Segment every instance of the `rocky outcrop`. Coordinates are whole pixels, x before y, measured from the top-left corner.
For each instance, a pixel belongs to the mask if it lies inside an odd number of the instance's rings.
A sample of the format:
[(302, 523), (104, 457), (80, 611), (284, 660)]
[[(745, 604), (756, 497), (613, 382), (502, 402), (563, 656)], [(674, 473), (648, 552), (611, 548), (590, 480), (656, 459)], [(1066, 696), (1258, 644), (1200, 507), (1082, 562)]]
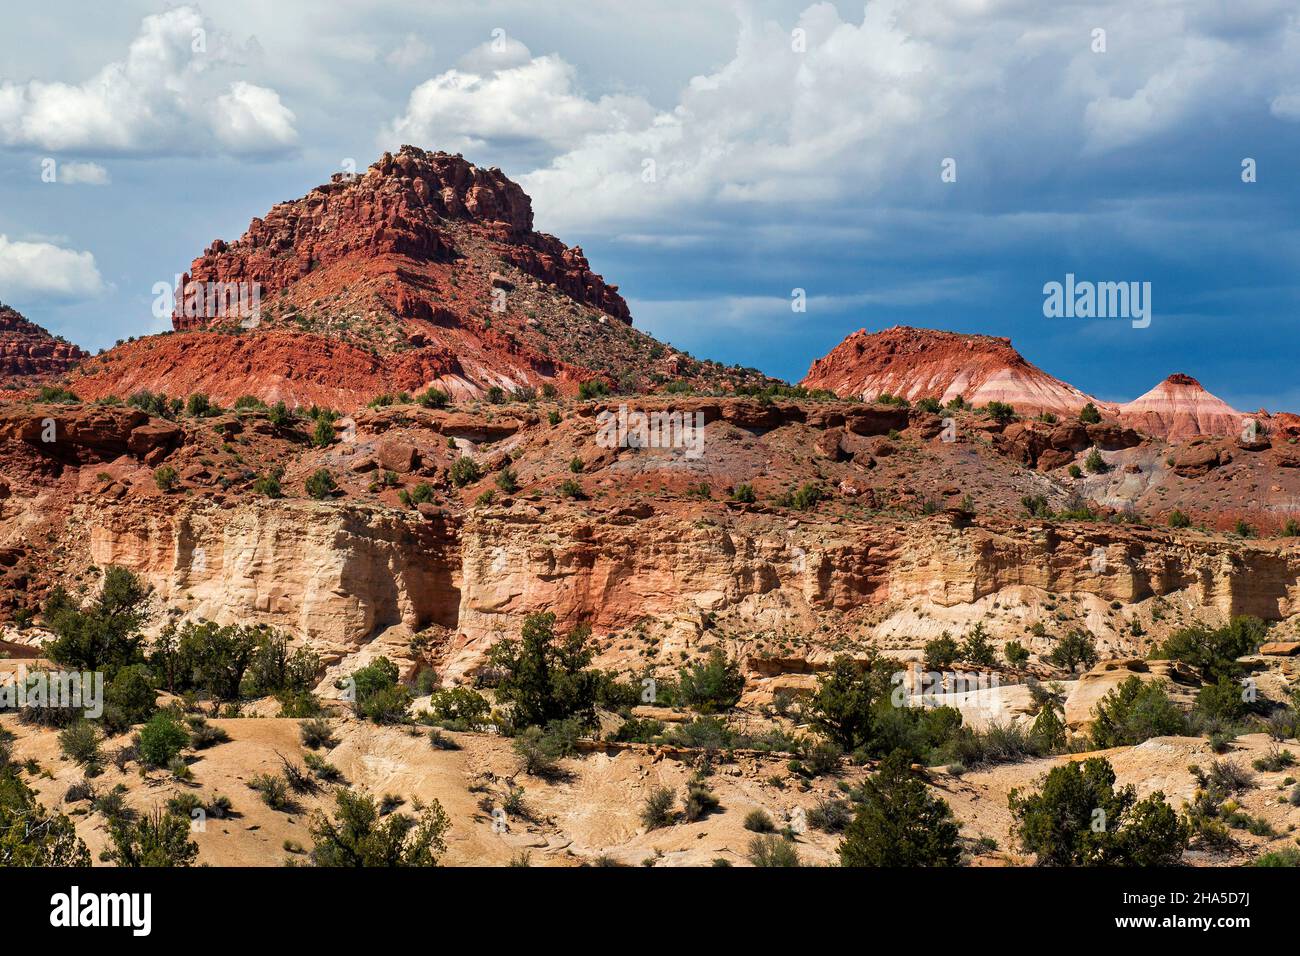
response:
[(158, 597), (186, 614), (221, 621), (258, 621), (288, 630), (333, 655), (348, 654), (386, 628), (400, 627), (410, 634), (432, 624), (455, 625), (460, 600), (455, 524), (379, 509), (262, 500), (227, 509), (207, 503), (182, 503), (144, 513), (138, 509), (81, 509), (75, 524), (85, 530), (89, 556), (97, 566), (121, 565), (138, 573), (157, 589)]
[(152, 418), (142, 410), (122, 406), (70, 405), (11, 405), (0, 408), (0, 440), (22, 441), (43, 456), (67, 463), (84, 463), (92, 461), (108, 461), (127, 453), (150, 462), (158, 460), (183, 440), (183, 429), (174, 423)]
[(0, 382), (16, 379), (33, 379), (58, 376), (67, 372), (87, 357), (87, 353), (75, 345), (50, 335), (46, 330), (26, 319), (12, 308), (0, 303)]
[(1064, 709), (1065, 722), (1071, 731), (1084, 732), (1091, 725), (1096, 707), (1106, 695), (1130, 678), (1135, 677), (1144, 682), (1161, 682), (1171, 699), (1186, 710), (1191, 710), (1201, 681), (1189, 667), (1177, 661), (1132, 658), (1101, 662), (1080, 677), (1066, 699)]
[(1142, 431), (1176, 441), (1203, 435), (1232, 435), (1240, 431), (1243, 415), (1205, 389), (1195, 378), (1176, 372), (1151, 390), (1134, 400), (1118, 407), (1121, 421)]
[(810, 389), (826, 389), (845, 397), (875, 398), (885, 393), (913, 400), (928, 397), (946, 402), (961, 395), (969, 404), (982, 405), (994, 400), (1009, 403), (1022, 413), (1074, 414), (1087, 403), (1107, 406), (1030, 364), (1011, 345), (1010, 339), (896, 326), (876, 334), (861, 330), (850, 335), (826, 356), (814, 362), (801, 384)]
[[(498, 169), (483, 169), (457, 155), (405, 146), (395, 155), (386, 153), (362, 175), (338, 174), (300, 200), (276, 204), (265, 217), (253, 220), (244, 236), (232, 243), (217, 240), (192, 265), (182, 283), (260, 283), (262, 297), (269, 297), (305, 279), (314, 272), (348, 259), (400, 256), (422, 261), (446, 262), (459, 254), (455, 237), (446, 228), (448, 219), (473, 225), (501, 244), (506, 260), (573, 299), (630, 323), (629, 309), (617, 289), (592, 272), (580, 248), (570, 249), (552, 236), (535, 232), (529, 196)], [(173, 318), (174, 329), (189, 330), (206, 327), (215, 317), (188, 317), (181, 301)], [(416, 317), (433, 318), (431, 303), (427, 314), (409, 298), (414, 289), (406, 288), (403, 311)]]

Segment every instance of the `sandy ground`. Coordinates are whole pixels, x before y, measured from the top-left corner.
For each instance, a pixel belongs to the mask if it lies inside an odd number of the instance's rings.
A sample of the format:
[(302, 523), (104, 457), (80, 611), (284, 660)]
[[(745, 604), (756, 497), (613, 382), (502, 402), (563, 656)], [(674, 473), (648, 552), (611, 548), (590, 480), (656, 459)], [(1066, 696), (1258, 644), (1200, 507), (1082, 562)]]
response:
[[(433, 749), (423, 728), (381, 727), (340, 716), (331, 720), (339, 743), (322, 754), (342, 772), (347, 782), (378, 797), (392, 793), (404, 799), (403, 811), (437, 799), (450, 818), (445, 865), (503, 865), (525, 856), (532, 866), (570, 866), (605, 858), (627, 865), (701, 866), (720, 858), (746, 866), (746, 848), (754, 835), (743, 827), (748, 811), (763, 808), (780, 828), (837, 790), (839, 783), (861, 781), (862, 767), (807, 783), (787, 772), (785, 758), (744, 753), (716, 763), (708, 781), (722, 808), (700, 820), (646, 831), (639, 814), (652, 787), (669, 787), (681, 803), (694, 767), (671, 753), (651, 747), (588, 753), (562, 761), (560, 775), (546, 781), (523, 773), (509, 740), (485, 733), (446, 733), (460, 750)], [(294, 812), (273, 811), (247, 783), (257, 774), (282, 772), (281, 756), (302, 765), (298, 720), (268, 717), (211, 720), (230, 735), (230, 741), (190, 755), (193, 781), (181, 782), (164, 770), (142, 773), (134, 763), (121, 773), (110, 763), (92, 783), (100, 793), (124, 783), (129, 804), (144, 813), (186, 790), (206, 799), (224, 793), (234, 804), (235, 815), (194, 827), (201, 863), (218, 866), (277, 865), (306, 860), (300, 848), (310, 848), (309, 819), (313, 811), (333, 808), (329, 786), (316, 795), (298, 795)], [(1012, 788), (1034, 786), (1052, 767), (1085, 754), (971, 770), (957, 777), (938, 767), (928, 772), (936, 793), (948, 801), (967, 839), (990, 838), (997, 846), (974, 857), (976, 865), (1022, 865), (1030, 861), (1014, 852), (1007, 798)], [(1120, 784), (1133, 784), (1141, 797), (1159, 789), (1179, 809), (1196, 788), (1189, 766), (1207, 767), (1216, 758), (1202, 738), (1156, 738), (1136, 747), (1099, 752), (1113, 763)], [(85, 802), (65, 803), (64, 794), (83, 772), (60, 754), (56, 732), (22, 726), (7, 716), (2, 724), (19, 735), (13, 746), (16, 761), (37, 760), (42, 772), (25, 775), (47, 807), (69, 814), (95, 859), (109, 841), (105, 819)], [(1233, 830), (1244, 850), (1222, 862), (1243, 863), (1268, 850), (1294, 844), (1300, 809), (1278, 800), (1291, 789), (1282, 782), (1300, 771), (1257, 773), (1254, 787), (1239, 799), (1245, 812), (1267, 820), (1279, 834), (1272, 840)], [(796, 841), (801, 860), (810, 865), (835, 865), (838, 837), (805, 828)], [(1257, 733), (1239, 738), (1225, 757), (1246, 765), (1269, 749), (1269, 738)], [(507, 814), (503, 828), (495, 811), (512, 787), (523, 787), (523, 813)], [(106, 742), (107, 755), (128, 738)], [(1192, 853), (1189, 863), (1217, 862)]]

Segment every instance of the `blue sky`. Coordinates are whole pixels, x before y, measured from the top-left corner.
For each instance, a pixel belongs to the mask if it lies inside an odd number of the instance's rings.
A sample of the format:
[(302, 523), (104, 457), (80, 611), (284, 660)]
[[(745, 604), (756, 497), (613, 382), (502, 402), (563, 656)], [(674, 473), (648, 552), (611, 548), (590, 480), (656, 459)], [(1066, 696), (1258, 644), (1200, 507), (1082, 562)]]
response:
[[(151, 313), (154, 283), (169, 281), (215, 238), (233, 239), (276, 201), (298, 197), (352, 159), (359, 168), (403, 142), (461, 152), (479, 164), (500, 166), (533, 196), (538, 227), (584, 249), (596, 270), (623, 289), (638, 326), (696, 354), (794, 379), (852, 330), (907, 324), (1008, 336), (1032, 362), (1105, 400), (1131, 399), (1173, 371), (1189, 372), (1236, 407), (1300, 410), (1299, 307), (1300, 19), (1292, 2), (1082, 3), (1017, 0), (921, 0), (912, 3), (486, 2), (226, 3), (174, 6), (131, 1), (16, 7), (0, 40), (0, 300), (90, 349), (164, 327)], [(1042, 286), (1070, 272), (1085, 280), (1151, 282), (1154, 320), (1143, 330), (1122, 319), (1045, 319)], [(807, 291), (807, 312), (790, 311), (792, 289)], [(1242, 182), (1242, 159), (1255, 160), (1258, 181)], [(956, 160), (956, 182), (941, 182), (941, 163)], [(42, 181), (45, 159), (56, 162), (55, 182)]]

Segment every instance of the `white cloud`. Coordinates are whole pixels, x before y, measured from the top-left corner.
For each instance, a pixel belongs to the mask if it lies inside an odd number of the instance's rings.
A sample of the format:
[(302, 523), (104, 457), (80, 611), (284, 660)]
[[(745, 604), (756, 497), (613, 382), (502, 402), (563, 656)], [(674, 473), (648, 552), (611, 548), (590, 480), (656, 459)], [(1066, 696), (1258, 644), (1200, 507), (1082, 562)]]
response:
[(91, 162), (79, 162), (73, 161), (61, 163), (57, 166), (56, 181), (63, 184), (72, 185), (108, 185), (111, 181), (108, 171), (101, 165)]
[(214, 105), (213, 128), (219, 141), (232, 153), (268, 153), (281, 151), (295, 144), (294, 114), (281, 104), (278, 94), (272, 90), (239, 81), (231, 84), (230, 92), (218, 97)]
[[(1023, 167), (1032, 178), (1048, 167), (1130, 149), (1165, 133), (1271, 100), (1275, 116), (1295, 114), (1300, 65), (1281, 51), (1300, 47), (1300, 29), (1275, 0), (1255, 0), (1232, 12), (1215, 3), (1062, 5), (1051, 26), (1043, 26), (1037, 5), (1026, 0), (935, 0), (921, 4), (875, 0), (856, 22), (843, 20), (832, 3), (816, 3), (786, 23), (763, 19), (742, 5), (735, 52), (720, 68), (692, 78), (669, 105), (633, 95), (591, 95), (582, 90), (577, 71), (558, 54), (535, 56), (515, 40), (474, 49), (458, 66), (416, 87), (404, 112), (381, 133), (385, 148), (403, 142), (492, 156), (534, 197), (540, 225), (550, 230), (622, 228), (637, 235), (691, 218), (725, 217), (736, 209), (862, 202), (924, 168), (937, 185), (939, 160), (952, 155), (969, 178), (996, 164), (1004, 177)], [(1107, 29), (1107, 52), (1092, 50), (1092, 30)], [(795, 26), (804, 32), (803, 52), (792, 39)]]
[[(507, 42), (500, 53), (493, 51), (491, 42), (477, 49), (461, 61), (461, 68), (449, 70), (417, 87), (412, 91), (406, 111), (381, 134), (385, 144), (416, 143), (450, 151), (473, 150), (495, 141), (512, 142), (525, 149), (547, 148), (552, 154), (585, 137), (641, 127), (653, 120), (655, 110), (638, 98), (614, 95), (590, 101), (576, 89), (576, 69), (557, 56), (530, 57), (526, 47), (516, 43)], [(464, 66), (489, 63), (498, 58), (505, 65), (487, 72), (469, 72)]]
[(414, 34), (407, 34), (400, 45), (394, 48), (386, 55), (385, 60), (390, 66), (400, 70), (409, 70), (421, 64), (432, 56), (433, 51), (423, 40)]
[(0, 234), (0, 289), (4, 289), (7, 297), (13, 299), (32, 298), (86, 299), (103, 293), (107, 290), (91, 253), (65, 249), (47, 242), (11, 241), (6, 234)]
[(237, 66), (259, 51), (254, 41), (239, 47), (215, 30), (195, 7), (184, 6), (146, 17), (124, 60), (109, 63), (82, 84), (34, 80), (25, 84), (0, 80), (0, 144), (12, 147), (35, 147), (52, 151), (75, 150), (111, 153), (202, 153), (210, 150), (214, 142), (230, 153), (262, 153), (289, 149), (297, 141), (293, 114), (280, 103), (278, 92), (241, 81), (224, 84), (218, 75), (224, 67)]

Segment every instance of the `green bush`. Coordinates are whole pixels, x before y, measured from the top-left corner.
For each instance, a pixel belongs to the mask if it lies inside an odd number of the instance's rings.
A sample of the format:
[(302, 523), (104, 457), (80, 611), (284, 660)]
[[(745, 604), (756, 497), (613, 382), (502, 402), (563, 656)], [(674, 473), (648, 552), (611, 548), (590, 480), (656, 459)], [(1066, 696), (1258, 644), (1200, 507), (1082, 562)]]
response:
[(518, 641), (502, 640), (489, 651), (489, 664), (501, 676), (497, 686), (497, 699), (512, 704), (512, 719), (516, 726), (545, 726), (552, 721), (575, 717), (588, 725), (594, 718), (596, 697), (603, 682), (601, 673), (588, 668), (594, 653), (588, 646), (590, 627), (580, 626), (563, 638), (558, 638), (554, 630), (555, 616), (549, 613), (536, 613), (526, 616)]
[(1051, 652), (1047, 655), (1046, 660), (1054, 666), (1073, 671), (1080, 665), (1091, 667), (1097, 663), (1098, 658), (1094, 638), (1089, 634), (1080, 630), (1073, 630), (1059, 640)]
[(477, 463), (471, 458), (467, 456), (461, 456), (453, 463), (450, 474), (453, 482), (458, 488), (480, 480), (481, 472)]
[(1243, 687), (1234, 679), (1223, 675), (1215, 683), (1206, 685), (1198, 691), (1196, 705), (1197, 713), (1213, 722), (1228, 723), (1236, 721), (1246, 716), (1250, 708), (1248, 704), (1243, 698)]
[(116, 818), (110, 822), (112, 849), (107, 852), (108, 860), (120, 867), (191, 867), (198, 855), (198, 846), (189, 838), (190, 820), (172, 813), (156, 810), (149, 814), (134, 820)]
[(641, 820), (647, 831), (669, 826), (675, 817), (674, 808), (677, 799), (672, 791), (664, 787), (655, 787), (647, 795), (641, 815)]
[(331, 748), (337, 744), (337, 740), (334, 736), (332, 728), (327, 720), (318, 718), (303, 721), (300, 725), (300, 737), (302, 744), (310, 750), (327, 749)]
[(801, 866), (797, 850), (793, 843), (782, 836), (766, 834), (755, 835), (747, 847), (747, 857), (754, 867), (769, 867), (792, 868)]
[(313, 472), (305, 482), (305, 490), (310, 497), (319, 500), (329, 497), (338, 487), (337, 483), (328, 469), (322, 467)]
[(1009, 665), (1016, 668), (1021, 668), (1028, 662), (1030, 654), (1029, 650), (1022, 645), (1019, 641), (1014, 640), (1010, 640), (1003, 646), (1003, 653)]
[(418, 401), (422, 407), (437, 409), (444, 408), (450, 403), (450, 397), (448, 393), (438, 388), (430, 388), (419, 396)]
[(75, 723), (60, 732), (58, 739), (60, 748), (64, 755), (78, 765), (87, 766), (96, 765), (100, 762), (101, 756), (99, 748), (101, 737), (98, 727), (87, 721), (83, 720)]
[(496, 483), (503, 493), (508, 494), (512, 494), (518, 491), (519, 486), (516, 472), (510, 468), (505, 468), (496, 476)]
[(311, 439), (311, 444), (322, 449), (332, 444), (335, 438), (335, 431), (333, 422), (330, 418), (322, 416), (316, 419)]
[(959, 645), (946, 630), (940, 637), (930, 640), (924, 646), (923, 653), (924, 665), (927, 671), (940, 671), (949, 668), (957, 658), (960, 651)]
[(708, 714), (731, 709), (739, 703), (745, 682), (737, 661), (729, 660), (721, 649), (715, 647), (705, 661), (680, 670), (677, 686), (677, 701), (701, 713)]
[(189, 743), (190, 737), (184, 727), (169, 712), (158, 712), (141, 728), (137, 745), (142, 763), (151, 767), (166, 767)]
[(1153, 737), (1186, 734), (1188, 722), (1182, 712), (1169, 698), (1163, 681), (1144, 681), (1136, 676), (1131, 676), (1104, 696), (1094, 708), (1091, 735), (1096, 749), (1135, 745)]
[(731, 496), (732, 500), (741, 503), (752, 504), (757, 501), (757, 497), (752, 485), (746, 483), (742, 483), (735, 488)]
[(1182, 661), (1197, 670), (1206, 681), (1216, 682), (1223, 677), (1235, 677), (1239, 672), (1238, 658), (1255, 652), (1267, 636), (1267, 625), (1257, 617), (1239, 616), (1223, 627), (1213, 629), (1198, 626), (1178, 631), (1151, 652), (1152, 659), (1168, 659)]
[(1036, 854), (1039, 866), (1171, 866), (1179, 863), (1189, 840), (1189, 830), (1158, 790), (1139, 803), (1132, 785), (1115, 789), (1115, 772), (1106, 759), (1092, 758), (1055, 767), (1047, 774), (1038, 793), (1026, 794), (1019, 788), (1010, 791), (1009, 801), (1014, 831), (1024, 851)]
[(959, 659), (967, 663), (988, 667), (992, 667), (996, 662), (996, 651), (988, 636), (985, 628), (982, 622), (978, 622), (963, 642), (958, 652)]
[(1001, 423), (1005, 424), (1010, 422), (1017, 416), (1014, 407), (1009, 404), (994, 400), (987, 403), (985, 411), (988, 416)]
[(863, 783), (861, 801), (853, 822), (849, 824), (839, 848), (841, 865), (846, 867), (917, 866), (956, 866), (960, 861), (959, 829), (946, 802), (931, 795), (924, 783), (911, 775), (909, 755), (897, 750), (882, 762), (879, 771)]
[(180, 478), (178, 473), (175, 468), (170, 465), (162, 465), (155, 469), (153, 476), (156, 484), (159, 489), (165, 493), (168, 493), (176, 489), (180, 483)]
[(1175, 508), (1169, 513), (1167, 521), (1169, 527), (1178, 529), (1190, 527), (1191, 523), (1191, 518), (1179, 509)]
[(472, 726), (483, 723), (489, 715), (490, 705), (486, 698), (467, 687), (455, 687), (434, 692), (430, 699), (430, 711), (435, 719), (440, 722), (448, 722), (452, 721)]

